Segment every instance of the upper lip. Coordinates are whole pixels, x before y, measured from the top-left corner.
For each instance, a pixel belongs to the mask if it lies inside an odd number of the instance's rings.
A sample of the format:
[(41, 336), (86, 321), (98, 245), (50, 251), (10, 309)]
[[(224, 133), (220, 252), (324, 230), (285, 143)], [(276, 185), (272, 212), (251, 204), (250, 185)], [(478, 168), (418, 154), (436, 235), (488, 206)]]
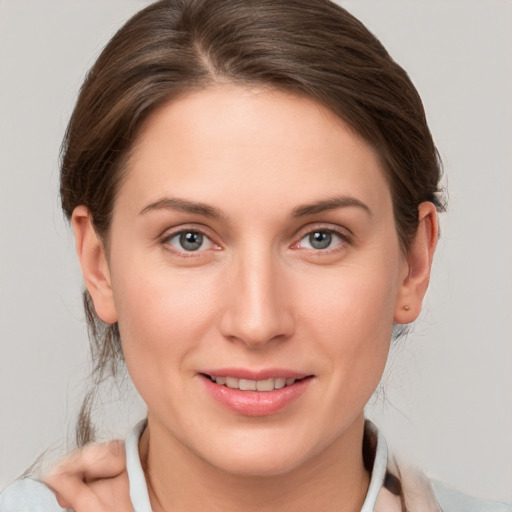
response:
[(289, 369), (279, 368), (250, 369), (244, 368), (219, 368), (217, 369), (203, 369), (198, 371), (198, 373), (218, 377), (233, 377), (241, 379), (253, 380), (255, 381), (264, 380), (272, 378), (290, 378), (301, 379), (312, 375), (305, 373)]

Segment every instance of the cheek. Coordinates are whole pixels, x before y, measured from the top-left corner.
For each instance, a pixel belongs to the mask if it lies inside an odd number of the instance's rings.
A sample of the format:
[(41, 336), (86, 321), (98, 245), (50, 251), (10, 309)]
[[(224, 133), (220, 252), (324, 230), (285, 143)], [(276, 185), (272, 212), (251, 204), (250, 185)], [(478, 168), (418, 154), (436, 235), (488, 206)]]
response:
[(122, 264), (117, 267), (118, 272), (112, 276), (114, 294), (123, 349), (127, 366), (134, 382), (148, 378), (148, 368), (152, 369), (153, 377), (158, 378), (159, 373), (167, 379), (169, 365), (180, 366), (185, 355), (197, 347), (211, 325), (209, 319), (215, 316), (211, 299), (213, 283), (207, 276), (197, 277), (190, 273), (172, 272), (163, 265), (138, 265), (132, 261), (127, 264)]
[(324, 301), (318, 300), (311, 308), (311, 328), (315, 330), (311, 335), (317, 339), (316, 350), (322, 354), (320, 376), (324, 375), (325, 402), (317, 405), (319, 416), (329, 417), (334, 429), (331, 435), (335, 435), (362, 414), (364, 408), (380, 382), (388, 356), (392, 331), (393, 310), (383, 289), (378, 291), (375, 281), (358, 279), (344, 279), (338, 290), (331, 289), (329, 293), (324, 295)]
[(335, 374), (335, 385), (344, 389), (355, 400), (366, 400), (376, 387), (381, 377), (387, 358), (392, 334), (395, 299), (397, 291), (397, 282), (392, 266), (374, 264), (341, 268), (329, 275), (311, 277), (309, 284), (309, 293), (304, 296), (304, 302), (308, 304), (303, 310), (304, 328), (309, 330), (308, 336), (316, 341), (317, 350), (323, 351), (328, 374)]
[[(313, 321), (320, 331), (325, 331), (326, 336), (321, 336), (320, 339), (327, 338), (334, 336), (338, 338), (340, 347), (345, 345), (344, 340), (355, 349), (360, 345), (380, 343), (382, 339), (387, 339), (392, 329), (395, 298), (397, 290), (394, 280), (389, 278), (385, 272), (373, 271), (367, 268), (355, 269), (342, 268), (344, 269), (321, 277), (312, 275), (304, 301), (309, 304), (304, 310), (313, 325)], [(360, 343), (348, 343), (349, 338)]]

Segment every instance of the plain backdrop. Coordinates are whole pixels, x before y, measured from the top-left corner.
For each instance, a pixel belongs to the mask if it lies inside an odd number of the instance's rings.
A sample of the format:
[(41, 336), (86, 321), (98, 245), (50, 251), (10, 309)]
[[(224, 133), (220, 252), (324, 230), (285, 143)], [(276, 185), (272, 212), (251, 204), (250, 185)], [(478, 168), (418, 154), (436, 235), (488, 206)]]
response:
[[(512, 501), (512, 2), (504, 0), (415, 1), (407, 0), (354, 0), (341, 3), (361, 19), (383, 42), (394, 58), (408, 71), (423, 98), (434, 137), (444, 161), (449, 193), (449, 212), (442, 215), (442, 235), (423, 314), (408, 337), (396, 343), (381, 390), (367, 412), (384, 431), (391, 445), (406, 459), (418, 464), (429, 474), (471, 494)], [(0, 0), (0, 489), (19, 475), (42, 450), (56, 445), (70, 433), (89, 367), (86, 331), (81, 306), (81, 280), (75, 259), (72, 237), (60, 211), (58, 199), (58, 155), (60, 142), (84, 73), (112, 34), (129, 16), (148, 2), (137, 0)], [(113, 418), (109, 433), (122, 436), (144, 411), (137, 401), (115, 402), (115, 395), (109, 407)]]

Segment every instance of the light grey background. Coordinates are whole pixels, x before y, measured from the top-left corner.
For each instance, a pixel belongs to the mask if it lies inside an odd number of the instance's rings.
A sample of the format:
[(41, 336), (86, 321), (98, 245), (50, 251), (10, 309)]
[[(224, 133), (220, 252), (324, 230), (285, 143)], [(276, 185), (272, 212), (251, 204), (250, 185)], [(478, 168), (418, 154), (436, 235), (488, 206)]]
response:
[[(375, 402), (368, 411), (404, 458), (422, 466), (428, 473), (474, 495), (512, 500), (512, 88), (512, 2), (504, 0), (415, 1), (407, 0), (354, 0), (341, 2), (379, 36), (395, 59), (407, 69), (424, 99), (431, 128), (445, 163), (450, 195), (450, 211), (442, 218), (442, 237), (435, 263), (431, 287), (423, 313), (410, 336), (397, 345), (383, 386), (388, 400)], [(66, 436), (72, 426), (88, 368), (86, 335), (81, 306), (81, 285), (71, 235), (60, 214), (57, 193), (59, 144), (84, 73), (107, 40), (126, 18), (148, 2), (140, 0), (0, 0), (0, 488), (8, 484), (44, 449)], [(109, 428), (122, 434), (142, 411), (135, 402), (129, 408), (115, 402), (108, 407), (117, 418)]]

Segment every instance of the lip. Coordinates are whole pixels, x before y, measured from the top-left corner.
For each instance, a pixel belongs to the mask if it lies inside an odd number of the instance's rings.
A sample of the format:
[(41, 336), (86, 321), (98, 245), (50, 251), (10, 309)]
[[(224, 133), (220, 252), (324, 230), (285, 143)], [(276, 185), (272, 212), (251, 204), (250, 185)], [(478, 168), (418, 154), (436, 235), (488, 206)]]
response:
[(219, 377), (233, 377), (241, 379), (256, 380), (262, 380), (281, 377), (288, 378), (302, 379), (312, 374), (302, 373), (288, 369), (280, 368), (267, 368), (258, 370), (254, 370), (232, 367), (234, 368), (210, 369), (202, 369), (197, 372), (199, 373)]
[[(237, 368), (206, 370), (197, 373), (207, 392), (215, 401), (231, 411), (241, 415), (254, 417), (261, 416), (268, 416), (282, 411), (304, 394), (313, 379), (311, 375), (284, 369), (277, 369), (252, 370)], [(290, 385), (283, 388), (270, 391), (243, 391), (216, 384), (204, 374), (222, 377), (230, 376), (250, 380), (263, 380), (274, 377), (280, 377), (301, 379)]]

